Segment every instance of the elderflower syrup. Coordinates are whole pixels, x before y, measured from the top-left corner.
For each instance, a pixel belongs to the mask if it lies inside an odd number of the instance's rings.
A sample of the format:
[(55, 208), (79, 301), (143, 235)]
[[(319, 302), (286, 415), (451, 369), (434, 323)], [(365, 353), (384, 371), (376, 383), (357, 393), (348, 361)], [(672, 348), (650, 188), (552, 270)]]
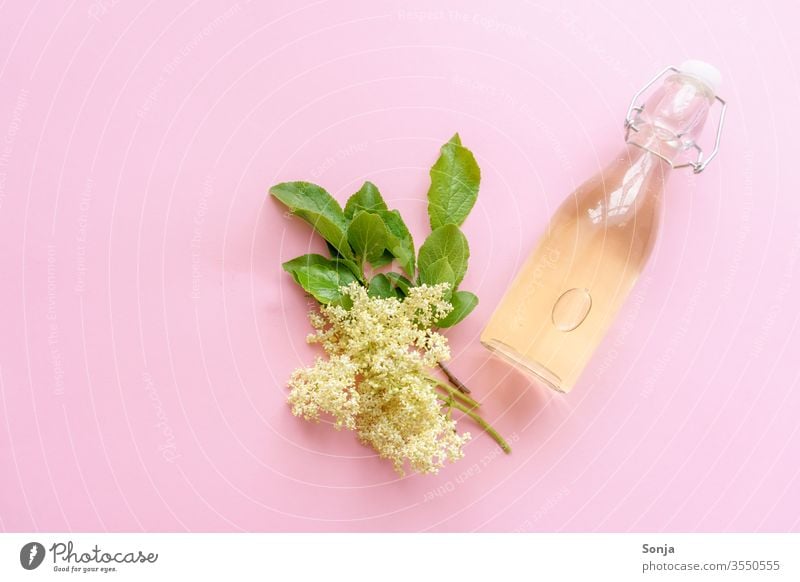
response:
[[(668, 67), (634, 96), (626, 118), (626, 147), (608, 166), (583, 184), (564, 201), (555, 213), (538, 245), (526, 261), (491, 318), (481, 336), (482, 343), (502, 358), (561, 393), (570, 391), (634, 285), (653, 248), (660, 222), (664, 184), (673, 169), (686, 167), (700, 173), (717, 153), (726, 104), (716, 94), (721, 74), (711, 66), (698, 61), (688, 61), (680, 67)], [(696, 141), (715, 102), (721, 104), (714, 151), (705, 155)], [(662, 78), (659, 87), (641, 104), (638, 99)]]

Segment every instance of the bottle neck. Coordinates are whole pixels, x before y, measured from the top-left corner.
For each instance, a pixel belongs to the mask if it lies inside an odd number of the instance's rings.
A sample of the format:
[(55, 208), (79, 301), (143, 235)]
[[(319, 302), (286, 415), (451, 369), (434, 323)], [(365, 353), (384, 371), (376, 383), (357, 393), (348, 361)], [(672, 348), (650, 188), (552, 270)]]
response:
[(663, 174), (665, 179), (679, 162), (681, 156), (685, 149), (674, 140), (666, 140), (659, 136), (652, 126), (643, 126), (638, 133), (627, 140), (628, 155), (632, 165), (650, 171), (658, 171)]
[[(660, 198), (660, 195), (673, 171), (673, 167), (664, 155), (656, 154), (654, 149), (643, 148), (633, 144), (628, 144), (624, 153), (625, 159), (620, 161), (625, 170), (619, 188), (620, 193), (619, 198), (629, 204), (636, 200), (638, 205), (644, 203), (645, 198), (653, 197)], [(661, 147), (654, 144), (655, 147)]]
[(646, 102), (637, 115), (633, 125), (627, 135), (627, 143), (649, 152), (654, 156), (662, 159), (672, 167), (685, 163), (687, 151), (696, 148), (696, 141), (706, 121), (714, 96), (708, 86), (693, 77), (681, 74), (674, 74), (667, 78), (662, 85)]

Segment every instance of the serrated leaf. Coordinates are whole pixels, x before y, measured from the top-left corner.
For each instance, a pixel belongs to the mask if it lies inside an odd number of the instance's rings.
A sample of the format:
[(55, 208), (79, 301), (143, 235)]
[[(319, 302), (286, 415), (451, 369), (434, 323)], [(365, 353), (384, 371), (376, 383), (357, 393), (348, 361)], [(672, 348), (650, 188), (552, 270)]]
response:
[(387, 242), (387, 248), (398, 261), (400, 265), (407, 274), (413, 276), (415, 271), (415, 251), (413, 238), (400, 213), (396, 210), (390, 211), (378, 211), (377, 214), (384, 220), (390, 235)]
[(354, 217), (347, 230), (347, 238), (353, 250), (358, 258), (373, 263), (380, 260), (387, 246), (387, 241), (389, 234), (387, 227), (382, 218), (377, 214), (360, 210)]
[(464, 221), (476, 202), (481, 176), (480, 169), (471, 151), (462, 146), (459, 135), (455, 134), (451, 140), (442, 146), (440, 156), (430, 171), (431, 183), (428, 194), (428, 212), (431, 226), (433, 230), (445, 224), (461, 225)]
[(290, 274), (299, 285), (299, 282), (296, 275), (298, 271), (316, 265), (328, 265), (331, 263), (336, 262), (318, 254), (306, 254), (295, 258), (282, 264), (282, 268)]
[(344, 214), (348, 219), (352, 219), (359, 210), (373, 211), (384, 210), (389, 210), (377, 187), (367, 180), (362, 187), (347, 200), (344, 209)]
[(411, 287), (414, 285), (409, 279), (398, 273), (393, 272), (389, 272), (385, 274), (385, 275), (390, 282), (395, 288), (401, 292), (403, 296), (407, 296)]
[(298, 181), (278, 184), (270, 188), (270, 194), (287, 206), (292, 213), (308, 222), (327, 241), (344, 257), (350, 259), (354, 258), (347, 240), (347, 220), (339, 204), (326, 190), (319, 186), (311, 183)]
[(387, 265), (391, 263), (395, 258), (393, 254), (386, 249), (381, 256), (377, 259), (371, 263), (373, 268), (379, 268)]
[(442, 257), (430, 264), (424, 269), (420, 268), (419, 279), (420, 284), (433, 285), (444, 283), (448, 283), (451, 292), (455, 287), (455, 274), (453, 269), (446, 257)]
[(469, 248), (466, 238), (456, 224), (446, 224), (434, 230), (428, 237), (419, 250), (418, 265), (421, 281), (423, 277), (423, 272), (429, 271), (435, 263), (445, 257), (454, 273), (453, 290), (455, 290), (462, 280), (467, 270), (469, 255)]
[(371, 297), (377, 297), (386, 298), (399, 296), (395, 288), (385, 274), (378, 274), (371, 279), (368, 290), (368, 295)]
[(365, 283), (364, 276), (359, 265), (354, 262), (356, 261), (343, 257), (338, 251), (330, 242), (326, 241), (326, 245), (331, 255), (332, 259), (338, 261), (347, 266), (360, 282)]
[(471, 313), (478, 304), (478, 297), (474, 294), (468, 291), (457, 291), (451, 295), (449, 301), (453, 306), (453, 310), (446, 317), (439, 321), (437, 325), (442, 328), (451, 327), (459, 323)]
[(282, 266), (304, 290), (321, 303), (330, 304), (341, 304), (343, 299), (340, 288), (356, 281), (356, 276), (340, 261), (332, 260), (316, 254), (307, 254), (286, 262)]

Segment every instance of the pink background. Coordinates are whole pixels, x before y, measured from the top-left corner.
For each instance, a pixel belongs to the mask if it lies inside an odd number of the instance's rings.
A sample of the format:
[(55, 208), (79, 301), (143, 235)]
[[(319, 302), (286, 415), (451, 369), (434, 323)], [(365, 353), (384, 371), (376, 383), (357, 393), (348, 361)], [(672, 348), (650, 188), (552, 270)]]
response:
[[(0, 6), (0, 326), (0, 530), (210, 530), (771, 531), (800, 531), (800, 402), (796, 297), (800, 291), (800, 181), (795, 138), (800, 120), (797, 21), (792, 3), (711, 2), (443, 2), (289, 2), (79, 0), (60, 6), (15, 0)], [(465, 287), (479, 293), (481, 306), (450, 336), (456, 369), (484, 402), (485, 415), (513, 441), (514, 453), (504, 457), (484, 434), (467, 445), (466, 458), (435, 476), (398, 477), (349, 433), (296, 420), (285, 403), (287, 378), (294, 367), (312, 362), (315, 351), (305, 345), (307, 300), (280, 269), (280, 262), (321, 244), (264, 194), (271, 183), (292, 179), (317, 180), (341, 200), (370, 178), (408, 219), (419, 244), (427, 232), (424, 197), (437, 148), (457, 130), (484, 170), (478, 206), (464, 227), (474, 250)], [(564, 398), (528, 382), (489, 357), (476, 340), (481, 327), (558, 202), (613, 155), (622, 142), (622, 119), (632, 93), (661, 67), (692, 57), (713, 61), (726, 76), (721, 93), (731, 104), (721, 156), (701, 176), (677, 172), (667, 194), (665, 224), (653, 258), (627, 306), (575, 390)]]

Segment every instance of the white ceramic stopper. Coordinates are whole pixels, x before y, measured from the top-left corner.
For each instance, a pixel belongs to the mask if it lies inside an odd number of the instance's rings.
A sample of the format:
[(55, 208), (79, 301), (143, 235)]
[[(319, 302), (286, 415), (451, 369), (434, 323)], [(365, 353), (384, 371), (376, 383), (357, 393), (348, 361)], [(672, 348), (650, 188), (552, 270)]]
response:
[(679, 68), (682, 73), (694, 77), (703, 82), (710, 87), (714, 94), (716, 95), (722, 82), (722, 76), (719, 70), (711, 64), (698, 60), (688, 60), (681, 64)]

